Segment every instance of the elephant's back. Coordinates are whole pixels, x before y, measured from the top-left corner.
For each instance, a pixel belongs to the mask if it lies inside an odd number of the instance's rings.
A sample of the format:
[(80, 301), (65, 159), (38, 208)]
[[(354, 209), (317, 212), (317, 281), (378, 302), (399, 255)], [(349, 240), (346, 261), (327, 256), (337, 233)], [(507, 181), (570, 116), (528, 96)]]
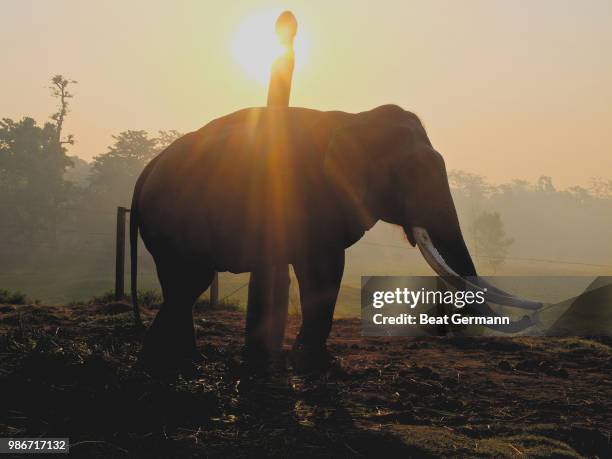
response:
[(290, 252), (307, 245), (314, 231), (313, 222), (328, 206), (330, 215), (334, 215), (323, 171), (324, 152), (321, 146), (326, 145), (328, 133), (313, 134), (312, 127), (322, 122), (322, 112), (304, 109), (291, 109), (271, 113), (264, 109), (251, 109), (233, 114), (210, 123), (205, 127), (178, 140), (160, 155), (142, 187), (138, 202), (143, 221), (143, 238), (158, 238), (176, 244), (173, 249), (218, 258), (217, 264), (223, 264), (225, 259), (233, 260), (228, 264), (240, 265), (242, 260), (259, 258), (273, 254), (284, 257)]

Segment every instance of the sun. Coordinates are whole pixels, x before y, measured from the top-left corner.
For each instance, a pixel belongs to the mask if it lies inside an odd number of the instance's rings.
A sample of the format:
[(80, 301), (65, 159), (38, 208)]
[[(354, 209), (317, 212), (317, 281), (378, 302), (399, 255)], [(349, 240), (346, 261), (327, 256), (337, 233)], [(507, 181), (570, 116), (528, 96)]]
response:
[[(273, 10), (253, 14), (244, 19), (239, 25), (231, 41), (231, 54), (249, 78), (263, 85), (268, 83), (271, 66), (274, 60), (283, 53), (283, 48), (278, 41), (274, 25), (280, 11)], [(298, 31), (294, 42), (295, 56), (295, 73), (299, 72), (307, 56), (308, 49), (305, 31), (298, 19)]]

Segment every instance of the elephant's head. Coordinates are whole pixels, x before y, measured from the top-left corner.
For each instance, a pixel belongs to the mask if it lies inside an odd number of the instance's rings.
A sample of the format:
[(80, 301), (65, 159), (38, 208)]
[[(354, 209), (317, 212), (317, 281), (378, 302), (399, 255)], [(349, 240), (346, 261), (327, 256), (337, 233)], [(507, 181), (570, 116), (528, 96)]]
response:
[[(542, 304), (521, 299), (500, 290), (478, 277), (475, 267), (464, 241), (450, 190), (444, 161), (442, 157), (433, 147), (420, 121), (415, 115), (396, 106), (385, 106), (366, 113), (356, 122), (337, 129), (333, 135), (325, 159), (326, 172), (344, 197), (344, 201), (352, 218), (351, 227), (357, 232), (369, 228), (379, 219), (402, 227), (411, 245), (417, 245), (428, 263), (438, 275), (455, 286), (462, 289), (485, 290), (485, 296), (490, 302), (528, 309), (538, 309)], [(479, 312), (495, 315), (488, 306)], [(525, 321), (519, 327), (527, 325)]]

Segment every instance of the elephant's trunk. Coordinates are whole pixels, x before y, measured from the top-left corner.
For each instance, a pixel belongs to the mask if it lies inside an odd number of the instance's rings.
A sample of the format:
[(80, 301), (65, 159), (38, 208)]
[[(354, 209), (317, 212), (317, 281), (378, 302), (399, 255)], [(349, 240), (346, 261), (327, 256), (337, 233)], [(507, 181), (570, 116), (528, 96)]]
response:
[[(453, 201), (446, 180), (440, 180), (429, 194), (420, 196), (419, 202), (427, 204), (427, 208), (416, 212), (414, 206), (409, 206), (409, 210), (415, 217), (409, 225), (403, 227), (411, 243), (416, 244), (427, 262), (438, 275), (443, 278), (446, 283), (457, 289), (477, 292), (482, 291), (487, 302), (525, 309), (534, 310), (541, 308), (541, 303), (516, 297), (497, 288), (478, 276), (473, 262), (462, 235)], [(521, 320), (510, 325), (495, 327), (504, 331), (513, 332), (522, 330), (534, 324), (526, 317)], [(485, 316), (499, 316), (486, 304), (473, 304), (473, 309)]]
[[(524, 309), (537, 310), (543, 305), (539, 302), (519, 298), (504, 291), (492, 285), (477, 275), (473, 263), (462, 238), (460, 245), (452, 250), (441, 250), (448, 254), (447, 258), (438, 250), (427, 230), (421, 227), (413, 227), (413, 237), (425, 259), (435, 272), (454, 287), (474, 291), (483, 291), (486, 300), (490, 302)], [(454, 269), (446, 262), (445, 258), (456, 261), (451, 265), (459, 267)]]

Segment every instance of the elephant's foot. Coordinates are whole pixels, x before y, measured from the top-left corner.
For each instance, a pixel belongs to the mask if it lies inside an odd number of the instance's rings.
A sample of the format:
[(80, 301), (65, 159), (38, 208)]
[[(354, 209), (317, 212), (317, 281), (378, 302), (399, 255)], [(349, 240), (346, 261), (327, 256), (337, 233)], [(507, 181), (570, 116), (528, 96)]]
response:
[(270, 350), (263, 346), (259, 346), (247, 345), (242, 349), (241, 356), (242, 357), (241, 372), (243, 376), (264, 376), (274, 372), (283, 372), (286, 368), (286, 361), (284, 352), (281, 350)]
[(196, 376), (198, 372), (198, 365), (203, 359), (203, 355), (196, 350), (190, 353), (183, 352), (172, 354), (166, 353), (162, 354), (154, 352), (147, 348), (143, 348), (138, 357), (138, 365), (144, 370), (153, 376), (166, 377), (174, 377), (180, 375), (188, 379)]
[(250, 366), (254, 368), (263, 367), (267, 367), (269, 361), (270, 353), (266, 347), (252, 344), (243, 346), (241, 353), (242, 360), (244, 364)]
[(330, 354), (325, 345), (321, 346), (313, 347), (306, 346), (298, 342), (293, 346), (290, 357), (292, 366), (295, 372), (299, 374), (321, 373), (331, 370), (337, 366), (338, 364), (335, 358)]
[(154, 374), (180, 373), (186, 376), (194, 373), (196, 369), (196, 364), (202, 361), (204, 357), (197, 349), (194, 341), (184, 339), (183, 337), (160, 333), (156, 329), (151, 329), (146, 335), (142, 350), (139, 355), (139, 363), (147, 370)]

